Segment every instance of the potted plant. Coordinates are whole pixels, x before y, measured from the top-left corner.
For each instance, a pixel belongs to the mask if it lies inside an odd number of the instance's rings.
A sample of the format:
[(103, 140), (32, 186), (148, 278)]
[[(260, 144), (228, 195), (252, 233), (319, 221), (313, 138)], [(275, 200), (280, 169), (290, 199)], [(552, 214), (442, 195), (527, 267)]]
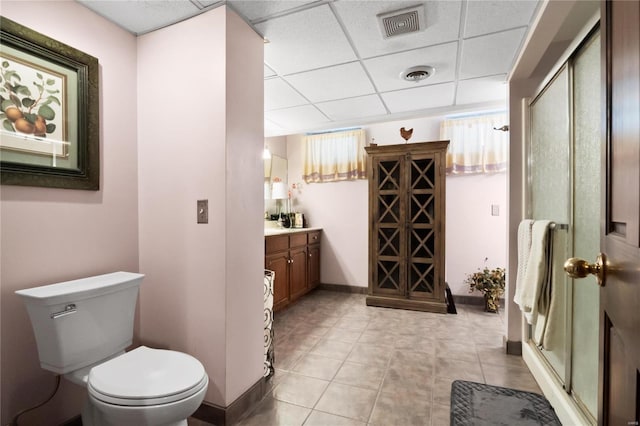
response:
[(483, 293), (485, 301), (485, 311), (490, 312), (498, 312), (499, 301), (498, 300), (501, 295), (504, 294), (505, 284), (505, 268), (498, 268), (490, 269), (485, 266), (485, 268), (467, 276), (465, 283), (470, 286), (470, 293), (474, 291), (479, 291)]

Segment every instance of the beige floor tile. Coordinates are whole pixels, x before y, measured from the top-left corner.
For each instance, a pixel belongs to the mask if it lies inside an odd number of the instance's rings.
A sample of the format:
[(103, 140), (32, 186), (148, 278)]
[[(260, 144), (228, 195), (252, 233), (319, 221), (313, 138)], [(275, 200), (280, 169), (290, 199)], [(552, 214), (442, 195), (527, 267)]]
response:
[(405, 349), (397, 349), (393, 351), (390, 362), (390, 366), (398, 367), (405, 366), (416, 370), (420, 370), (424, 373), (428, 373), (433, 374), (436, 358), (431, 352), (426, 352), (417, 350)]
[(527, 368), (521, 356), (511, 355), (507, 355), (504, 348), (490, 348), (478, 347), (477, 353), (481, 363), (483, 366), (488, 365), (508, 366), (518, 368)]
[(301, 356), (306, 354), (306, 352), (297, 350), (290, 350), (282, 352), (276, 349), (274, 352), (275, 359), (274, 362), (274, 368), (286, 371), (290, 370), (294, 366)]
[(385, 368), (349, 362), (344, 362), (344, 363), (334, 378), (334, 382), (360, 387), (378, 390), (385, 373)]
[(286, 378), (282, 379), (272, 394), (274, 398), (280, 401), (286, 402), (305, 407), (313, 408), (329, 384), (328, 381), (313, 378), (290, 373)]
[(527, 368), (522, 368), (512, 367), (504, 365), (500, 366), (494, 365), (483, 365), (483, 370), (487, 384), (511, 388), (519, 390), (527, 391), (541, 394), (542, 393), (537, 383), (530, 372)]
[(334, 382), (330, 384), (314, 409), (321, 411), (353, 419), (364, 422), (368, 421), (376, 399), (377, 392), (373, 390), (345, 385)]
[(439, 405), (450, 406), (451, 396), (451, 383), (457, 379), (452, 378), (440, 377), (436, 377), (434, 382), (433, 389), (433, 405)]
[(321, 411), (313, 410), (304, 424), (304, 426), (364, 426), (367, 424), (362, 422), (352, 419), (331, 414), (322, 412)]
[(284, 370), (274, 369), (274, 373), (269, 380), (265, 381), (265, 393), (269, 393), (285, 378), (290, 374), (289, 372)]
[(381, 392), (394, 395), (403, 395), (409, 397), (419, 397), (431, 401), (434, 377), (428, 372), (406, 366), (389, 367), (382, 382)]
[(370, 365), (382, 367), (386, 367), (393, 352), (393, 348), (388, 346), (375, 345), (359, 343), (356, 343), (353, 349), (347, 358), (347, 361)]
[(463, 343), (455, 341), (439, 340), (436, 344), (436, 354), (438, 358), (440, 358), (471, 362), (478, 362), (478, 358), (474, 341)]
[(324, 338), (328, 340), (335, 340), (347, 343), (354, 343), (358, 341), (362, 333), (361, 331), (357, 330), (352, 330), (341, 328), (334, 327), (324, 335)]
[(433, 404), (431, 414), (431, 426), (450, 426), (450, 407), (447, 405)]
[(289, 351), (293, 350), (302, 351), (308, 351), (315, 346), (321, 337), (316, 335), (294, 334), (293, 333), (288, 335), (284, 341), (275, 340), (275, 346), (276, 350), (281, 351)]
[(394, 345), (396, 349), (405, 349), (417, 351), (426, 352), (433, 355), (436, 353), (436, 343), (435, 339), (431, 338), (426, 338), (422, 336), (410, 335), (404, 335), (397, 338)]
[(378, 345), (393, 346), (395, 342), (398, 337), (398, 335), (390, 333), (385, 330), (372, 330), (368, 328), (361, 334), (358, 340), (359, 343), (362, 343)]
[(342, 361), (314, 354), (304, 354), (299, 360), (294, 367), (291, 368), (291, 372), (294, 372), (306, 376), (326, 380), (332, 380), (342, 364)]
[(478, 382), (480, 383), (484, 383), (483, 371), (480, 365), (479, 361), (473, 362), (437, 357), (435, 368), (435, 373), (436, 377), (445, 377)]
[(347, 317), (342, 317), (334, 326), (334, 327), (347, 329), (351, 330), (355, 330), (362, 331), (367, 328), (369, 321), (368, 319), (353, 318)]
[(306, 322), (299, 325), (290, 332), (290, 337), (296, 336), (300, 337), (301, 336), (305, 337), (308, 336), (316, 336), (321, 337), (327, 333), (330, 329), (332, 328), (328, 326), (324, 326), (316, 324), (309, 324)]
[(410, 426), (421, 426), (430, 424), (431, 408), (431, 403), (429, 399), (416, 397), (412, 398), (402, 395), (387, 394), (381, 393), (377, 400), (369, 422), (369, 424), (379, 426), (397, 425)]
[(353, 343), (342, 342), (334, 340), (322, 339), (308, 352), (315, 354), (328, 357), (339, 360), (343, 360), (347, 358), (347, 357), (354, 347)]
[(302, 407), (277, 400), (271, 397), (267, 397), (259, 404), (253, 412), (239, 422), (237, 426), (263, 426), (267, 425), (274, 426), (301, 426), (311, 411), (309, 408)]

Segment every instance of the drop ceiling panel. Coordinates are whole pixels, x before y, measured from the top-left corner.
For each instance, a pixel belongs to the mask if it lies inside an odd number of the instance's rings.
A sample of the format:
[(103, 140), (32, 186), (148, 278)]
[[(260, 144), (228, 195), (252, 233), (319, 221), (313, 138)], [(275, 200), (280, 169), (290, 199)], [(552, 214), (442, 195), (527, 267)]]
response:
[(522, 43), (527, 28), (516, 29), (470, 39), (463, 41), (462, 52), (462, 56), (459, 79), (463, 79), (508, 73), (514, 61), (516, 55)]
[(132, 0), (114, 1), (90, 0), (77, 0), (82, 4), (102, 16), (116, 23), (123, 28), (135, 34), (142, 34), (166, 26), (167, 22), (174, 23), (200, 13), (200, 9), (195, 5), (188, 1), (144, 0), (130, 1)]
[(271, 77), (276, 76), (276, 73), (272, 70), (265, 64), (264, 67), (264, 77), (267, 78)]
[(401, 35), (384, 39), (378, 23), (377, 15), (413, 6), (421, 2), (409, 1), (339, 1), (332, 4), (344, 23), (347, 31), (351, 37), (361, 58), (365, 58), (452, 41), (458, 39), (461, 8), (461, 1), (434, 1), (424, 2), (426, 18), (426, 27), (423, 31)]
[(537, 6), (537, 1), (529, 1), (525, 0), (517, 1), (508, 1), (504, 0), (496, 1), (488, 1), (471, 1), (467, 3), (467, 10), (464, 37), (467, 38), (485, 34), (528, 25), (530, 22)]
[(334, 99), (338, 99), (359, 96), (374, 93), (374, 88), (359, 62), (352, 62), (352, 63), (290, 75), (285, 78), (292, 86), (308, 99), (312, 102), (320, 102)]
[(286, 129), (298, 129), (306, 127), (311, 127), (330, 122), (318, 109), (311, 105), (304, 105), (306, 106), (301, 106), (265, 112), (265, 118), (279, 126)]
[(227, 2), (231, 5), (231, 7), (251, 21), (258, 20), (262, 18), (285, 12), (292, 9), (298, 8), (313, 1), (298, 0), (292, 1), (258, 1), (254, 0), (250, 1), (243, 1), (231, 0)]
[[(441, 45), (370, 59), (363, 61), (377, 88), (381, 92), (435, 84), (454, 80), (455, 75), (457, 48), (458, 43), (454, 42)], [(432, 65), (435, 69), (435, 73), (430, 77), (420, 82), (412, 82), (401, 79), (399, 74), (407, 68), (418, 65)]]
[(353, 61), (356, 57), (329, 6), (327, 4), (293, 14), (270, 20), (256, 25), (256, 29), (271, 42), (265, 45), (265, 62), (280, 75), (284, 75)]
[(460, 105), (496, 101), (504, 101), (506, 106), (507, 91), (506, 74), (503, 75), (481, 78), (459, 81), (456, 96), (456, 105)]
[(340, 121), (388, 114), (378, 95), (369, 95), (360, 97), (320, 103), (315, 105), (333, 121)]
[(425, 86), (416, 88), (384, 93), (381, 95), (384, 101), (391, 113), (396, 113), (433, 108), (448, 106), (453, 105), (455, 84), (453, 83), (445, 83), (431, 86)]
[(264, 81), (264, 107), (266, 111), (291, 107), (295, 106), (304, 105), (309, 103), (306, 99), (293, 89), (284, 81), (280, 78), (272, 78)]

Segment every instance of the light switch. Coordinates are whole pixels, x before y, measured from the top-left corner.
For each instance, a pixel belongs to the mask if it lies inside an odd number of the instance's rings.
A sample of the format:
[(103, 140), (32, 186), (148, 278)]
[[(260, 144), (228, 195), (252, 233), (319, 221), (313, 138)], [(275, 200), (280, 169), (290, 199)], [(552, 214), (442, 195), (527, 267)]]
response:
[(208, 223), (208, 200), (197, 200), (197, 223)]
[(499, 216), (499, 205), (493, 204), (491, 206), (491, 215), (494, 216)]

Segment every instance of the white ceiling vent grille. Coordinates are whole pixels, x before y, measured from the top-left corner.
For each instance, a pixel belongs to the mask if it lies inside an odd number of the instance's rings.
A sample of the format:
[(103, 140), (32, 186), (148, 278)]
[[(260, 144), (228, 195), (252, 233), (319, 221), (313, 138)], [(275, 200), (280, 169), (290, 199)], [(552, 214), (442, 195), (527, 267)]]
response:
[(384, 38), (388, 38), (404, 34), (421, 31), (424, 27), (424, 5), (417, 5), (417, 6), (377, 15), (381, 29)]

